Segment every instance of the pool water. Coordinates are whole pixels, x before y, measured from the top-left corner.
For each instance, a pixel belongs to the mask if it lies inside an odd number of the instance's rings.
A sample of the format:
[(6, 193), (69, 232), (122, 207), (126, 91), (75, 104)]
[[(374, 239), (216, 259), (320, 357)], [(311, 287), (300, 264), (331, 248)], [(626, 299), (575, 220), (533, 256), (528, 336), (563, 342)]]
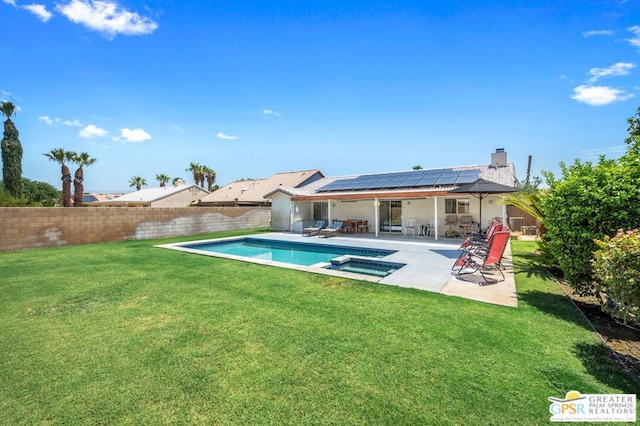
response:
[(204, 251), (273, 261), (305, 266), (310, 266), (320, 263), (330, 263), (332, 259), (346, 255), (351, 255), (375, 258), (381, 258), (396, 252), (392, 250), (375, 249), (321, 244), (300, 243), (285, 241), (278, 241), (247, 237), (239, 240), (193, 244), (182, 246), (184, 247)]
[(329, 268), (346, 272), (356, 273), (382, 277), (386, 276), (405, 266), (406, 264), (373, 260), (349, 258), (344, 261), (340, 261), (336, 259), (333, 259)]

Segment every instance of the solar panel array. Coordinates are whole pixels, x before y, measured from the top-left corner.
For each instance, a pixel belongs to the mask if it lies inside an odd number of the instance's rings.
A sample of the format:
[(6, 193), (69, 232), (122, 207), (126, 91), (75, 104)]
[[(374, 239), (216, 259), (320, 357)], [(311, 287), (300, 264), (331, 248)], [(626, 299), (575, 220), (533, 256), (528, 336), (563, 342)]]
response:
[(350, 191), (365, 190), (394, 189), (430, 186), (457, 185), (474, 182), (479, 176), (480, 168), (456, 170), (451, 168), (422, 170), (366, 175), (363, 175), (352, 178), (336, 180), (318, 189), (318, 192)]

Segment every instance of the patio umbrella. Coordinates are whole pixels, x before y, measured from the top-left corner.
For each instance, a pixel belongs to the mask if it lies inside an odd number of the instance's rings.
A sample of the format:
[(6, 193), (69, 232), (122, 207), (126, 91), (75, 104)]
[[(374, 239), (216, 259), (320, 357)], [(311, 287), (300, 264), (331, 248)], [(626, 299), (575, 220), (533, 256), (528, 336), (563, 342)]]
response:
[(506, 193), (510, 193), (519, 191), (519, 189), (515, 187), (505, 185), (479, 178), (472, 183), (464, 184), (457, 188), (449, 191), (449, 193), (466, 194), (470, 194), (479, 199), (479, 218), (478, 223), (481, 229), (482, 209), (482, 201), (487, 195)]

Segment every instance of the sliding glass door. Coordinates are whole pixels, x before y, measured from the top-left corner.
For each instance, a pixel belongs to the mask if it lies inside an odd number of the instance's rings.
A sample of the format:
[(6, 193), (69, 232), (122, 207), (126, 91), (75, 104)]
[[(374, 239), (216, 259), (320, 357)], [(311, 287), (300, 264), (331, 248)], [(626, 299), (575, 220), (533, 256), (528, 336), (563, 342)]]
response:
[(402, 201), (380, 201), (379, 211), (380, 225), (380, 232), (402, 232)]

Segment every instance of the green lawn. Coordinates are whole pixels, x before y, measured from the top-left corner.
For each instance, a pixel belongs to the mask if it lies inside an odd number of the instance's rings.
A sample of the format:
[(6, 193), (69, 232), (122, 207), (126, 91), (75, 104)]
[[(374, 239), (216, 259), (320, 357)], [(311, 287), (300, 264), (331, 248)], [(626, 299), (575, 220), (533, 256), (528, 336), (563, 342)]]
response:
[(578, 313), (532, 256), (535, 244), (515, 241), (513, 249), (520, 308), (507, 308), (431, 293), (188, 254), (151, 247), (175, 240), (137, 241), (0, 253), (0, 424), (355, 424), (549, 424), (548, 396), (563, 397), (569, 389), (587, 393), (640, 393), (631, 380), (609, 361), (608, 353)]

